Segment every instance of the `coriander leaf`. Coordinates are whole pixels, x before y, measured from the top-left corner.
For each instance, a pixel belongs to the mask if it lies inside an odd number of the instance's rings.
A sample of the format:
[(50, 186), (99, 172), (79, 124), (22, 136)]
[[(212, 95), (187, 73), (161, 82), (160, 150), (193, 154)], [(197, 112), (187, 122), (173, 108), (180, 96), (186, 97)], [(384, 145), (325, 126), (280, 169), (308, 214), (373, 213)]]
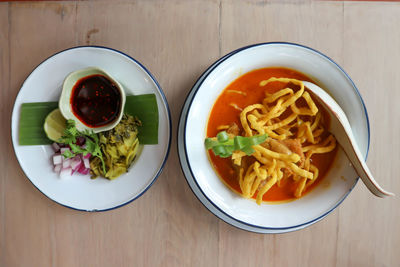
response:
[(70, 119), (66, 121), (66, 128), (70, 128), (75, 127), (75, 121), (71, 119)]
[(87, 151), (79, 146), (75, 144), (71, 143), (68, 145), (70, 146), (72, 151), (76, 154), (85, 153), (86, 156), (87, 152)]
[(75, 156), (75, 154), (74, 154), (69, 150), (67, 150), (63, 152), (62, 155), (66, 158), (71, 158)]
[(70, 127), (72, 128), (66, 128), (67, 136), (75, 137), (79, 136), (79, 134), (76, 128), (74, 127)]
[(86, 150), (92, 154), (93, 156), (95, 153), (96, 147), (96, 143), (94, 143), (91, 139), (87, 139), (85, 143), (86, 145)]
[(68, 144), (70, 143), (74, 143), (76, 142), (76, 138), (78, 135), (78, 131), (75, 126), (75, 122), (72, 120), (67, 120), (66, 125), (66, 127), (64, 131), (64, 135), (57, 141), (60, 143)]

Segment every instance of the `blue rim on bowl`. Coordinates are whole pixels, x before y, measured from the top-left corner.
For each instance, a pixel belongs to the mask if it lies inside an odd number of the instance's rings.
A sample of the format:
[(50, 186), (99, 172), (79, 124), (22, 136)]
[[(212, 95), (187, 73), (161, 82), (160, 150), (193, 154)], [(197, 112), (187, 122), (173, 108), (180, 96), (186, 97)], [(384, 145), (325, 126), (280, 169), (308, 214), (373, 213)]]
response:
[[(283, 42), (272, 42), (270, 43), (263, 43), (251, 45), (238, 49), (228, 54), (217, 61), (207, 69), (189, 93), (184, 106), (189, 106), (190, 109), (191, 104), (203, 82), (211, 72), (215, 68), (227, 59), (236, 54), (244, 50), (260, 46), (277, 45), (295, 46), (314, 52), (335, 65), (344, 75), (354, 89), (358, 96), (363, 107), (365, 120), (367, 125), (367, 140), (366, 159), (368, 154), (370, 139), (370, 132), (368, 114), (363, 100), (356, 86), (347, 73), (335, 62), (330, 58), (316, 50), (299, 44)], [(220, 213), (237, 222), (255, 229), (268, 230), (287, 231), (296, 230), (312, 224), (322, 219), (334, 210), (338, 206), (339, 206), (356, 185), (358, 178), (356, 179), (354, 183), (344, 196), (330, 209), (320, 216), (304, 223), (287, 227), (266, 227), (249, 223), (235, 218), (228, 214), (215, 204), (204, 192), (198, 183), (194, 175), (192, 168), (188, 159), (188, 155), (185, 137), (186, 133), (186, 128), (188, 112), (183, 113), (184, 107), (181, 112), (181, 121), (183, 125), (183, 140), (177, 140), (179, 145), (179, 141), (183, 142), (184, 155), (180, 155), (180, 160), (187, 163), (189, 173), (190, 173), (196, 185), (197, 189), (199, 189), (201, 193), (213, 207), (217, 209)], [(206, 208), (210, 210), (201, 200), (201, 199), (196, 195)], [(216, 214), (213, 214), (228, 223), (228, 222)], [(188, 183), (189, 182), (187, 177), (185, 177)]]
[[(172, 133), (172, 126), (171, 115), (167, 99), (161, 87), (155, 78), (147, 68), (137, 60), (123, 52), (112, 48), (101, 46), (77, 46), (62, 50), (48, 57), (38, 64), (29, 74), (22, 84), (21, 88), (23, 87), (27, 80), (37, 68), (50, 59), (57, 55), (74, 49), (91, 48), (108, 50), (119, 54), (125, 57), (139, 66), (151, 79), (160, 94), (163, 103), (167, 112), (168, 122), (168, 142), (164, 158), (162, 162), (160, 167), (150, 182), (143, 191), (133, 198), (121, 204), (114, 206), (110, 208), (100, 209), (91, 209), (91, 210), (75, 208), (64, 204), (57, 201), (46, 194), (41, 190), (28, 178), (32, 185), (40, 192), (48, 198), (60, 205), (74, 210), (89, 212), (102, 212), (111, 210), (119, 208), (128, 204), (134, 201), (143, 195), (154, 183), (161, 174), (164, 168), (169, 155), (171, 143)], [(14, 100), (13, 110), (12, 115), (16, 108), (15, 103), (21, 93), (21, 89), (16, 96)], [(21, 164), (18, 157), (13, 142), (13, 147), (14, 153), (19, 164), (21, 167)], [(14, 133), (12, 125), (13, 125), (13, 121), (11, 119), (11, 137), (13, 138)], [(29, 177), (23, 168), (21, 168), (24, 173), (26, 177)]]

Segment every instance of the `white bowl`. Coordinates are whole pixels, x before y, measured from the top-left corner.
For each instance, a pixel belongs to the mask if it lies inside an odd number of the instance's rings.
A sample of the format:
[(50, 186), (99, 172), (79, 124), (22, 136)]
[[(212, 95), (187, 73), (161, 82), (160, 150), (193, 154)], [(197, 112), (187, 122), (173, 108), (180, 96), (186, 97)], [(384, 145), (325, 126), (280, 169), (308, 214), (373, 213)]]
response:
[[(319, 217), (318, 220), (310, 222), (310, 223), (288, 229), (283, 228), (281, 229), (273, 229), (256, 227), (236, 220), (222, 211), (216, 206), (210, 202), (208, 198), (203, 194), (201, 189), (198, 186), (190, 170), (187, 160), (184, 143), (185, 125), (187, 112), (198, 87), (212, 70), (222, 61), (231, 54), (227, 54), (212, 65), (203, 73), (197, 81), (188, 95), (181, 111), (178, 128), (178, 143), (177, 141), (179, 159), (181, 164), (182, 170), (185, 176), (187, 183), (194, 194), (205, 207), (216, 216), (227, 223), (238, 228), (251, 232), (275, 234), (298, 230), (302, 229), (324, 218), (324, 216)], [(237, 52), (235, 51), (231, 53)]]
[[(122, 117), (126, 98), (124, 89), (120, 83), (109, 74), (105, 71), (99, 68), (95, 67), (86, 68), (74, 71), (66, 76), (64, 80), (61, 95), (59, 101), (59, 108), (62, 114), (67, 120), (71, 119), (75, 121), (76, 128), (80, 131), (88, 130), (92, 131), (96, 133), (110, 130), (114, 128), (120, 121)], [(119, 111), (117, 118), (108, 124), (100, 127), (89, 127), (80, 121), (80, 119), (76, 117), (72, 110), (70, 98), (71, 98), (72, 90), (78, 81), (83, 78), (95, 74), (103, 75), (111, 81), (116, 87), (119, 91), (120, 95), (120, 103), (121, 103)]]
[(279, 66), (291, 68), (304, 73), (323, 85), (342, 107), (349, 119), (357, 141), (362, 152), (367, 155), (369, 140), (369, 127), (367, 115), (363, 102), (354, 84), (345, 72), (333, 61), (315, 50), (299, 45), (287, 43), (267, 43), (250, 46), (234, 51), (217, 63), (209, 73), (204, 76), (200, 84), (193, 88), (185, 104), (189, 104), (186, 112), (182, 112), (183, 136), (184, 155), (181, 159), (184, 173), (190, 173), (198, 189), (214, 210), (219, 210), (217, 216), (238, 227), (245, 226), (260, 232), (283, 232), (296, 230), (312, 224), (325, 216), (341, 203), (355, 185), (357, 181), (357, 176), (340, 148), (333, 165), (322, 182), (308, 194), (298, 200), (282, 204), (267, 204), (257, 205), (254, 201), (243, 199), (224, 185), (211, 166), (204, 147), (204, 140), (206, 136), (206, 127), (209, 113), (215, 101), (224, 88), (231, 82), (241, 75), (252, 70), (272, 66)]
[[(86, 211), (105, 211), (122, 206), (138, 198), (146, 192), (160, 175), (166, 162), (169, 153), (171, 138), (171, 120), (167, 101), (161, 88), (155, 79), (145, 67), (133, 58), (119, 51), (105, 47), (91, 46), (69, 48), (51, 56), (36, 67), (24, 82), (16, 98), (11, 119), (11, 129), (12, 141), (16, 156), (22, 169), (28, 178), (36, 188), (53, 201), (70, 208)], [(142, 151), (130, 168), (128, 172), (111, 181), (107, 179), (99, 178), (93, 180), (88, 176), (76, 174), (66, 179), (60, 179), (58, 174), (53, 171), (51, 160), (53, 150), (50, 145), (28, 146), (21, 146), (18, 142), (20, 110), (22, 103), (37, 102), (58, 101), (61, 93), (63, 81), (68, 74), (78, 69), (83, 69), (92, 66), (96, 66), (104, 70), (121, 83), (125, 90), (127, 95), (155, 94), (158, 107), (159, 121), (157, 145), (144, 145)]]

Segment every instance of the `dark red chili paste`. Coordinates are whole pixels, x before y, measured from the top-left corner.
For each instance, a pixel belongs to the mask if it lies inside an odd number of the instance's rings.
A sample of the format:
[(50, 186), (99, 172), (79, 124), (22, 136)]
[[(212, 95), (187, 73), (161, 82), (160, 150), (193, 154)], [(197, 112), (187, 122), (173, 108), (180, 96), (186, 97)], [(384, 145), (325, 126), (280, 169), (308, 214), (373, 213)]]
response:
[(117, 86), (105, 76), (96, 74), (94, 75), (86, 76), (77, 81), (72, 90), (70, 101), (74, 115), (85, 125), (92, 128), (101, 127), (113, 122), (118, 117), (121, 107), (121, 95)]

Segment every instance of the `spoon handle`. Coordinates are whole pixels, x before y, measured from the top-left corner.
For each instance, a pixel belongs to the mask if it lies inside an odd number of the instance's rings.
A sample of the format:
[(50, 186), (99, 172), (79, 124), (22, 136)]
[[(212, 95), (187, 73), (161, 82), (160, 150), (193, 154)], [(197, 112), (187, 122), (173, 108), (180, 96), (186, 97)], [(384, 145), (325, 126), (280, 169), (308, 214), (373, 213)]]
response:
[(383, 198), (389, 196), (394, 196), (394, 194), (385, 190), (377, 183), (367, 165), (363, 159), (362, 153), (360, 151), (356, 143), (355, 145), (353, 134), (351, 130), (347, 129), (344, 125), (337, 125), (337, 127), (343, 127), (343, 130), (348, 134), (335, 134), (334, 132), (335, 137), (339, 143), (342, 147), (348, 158), (352, 164), (357, 173), (360, 177), (369, 190), (376, 196)]
[(309, 82), (303, 82), (308, 89), (312, 92), (314, 96), (318, 98), (320, 103), (327, 109), (333, 118), (331, 120), (330, 130), (343, 149), (356, 172), (370, 191), (376, 196), (381, 197), (394, 196), (394, 194), (385, 190), (377, 183), (367, 165), (355, 141), (350, 124), (344, 112), (334, 99), (318, 86)]

